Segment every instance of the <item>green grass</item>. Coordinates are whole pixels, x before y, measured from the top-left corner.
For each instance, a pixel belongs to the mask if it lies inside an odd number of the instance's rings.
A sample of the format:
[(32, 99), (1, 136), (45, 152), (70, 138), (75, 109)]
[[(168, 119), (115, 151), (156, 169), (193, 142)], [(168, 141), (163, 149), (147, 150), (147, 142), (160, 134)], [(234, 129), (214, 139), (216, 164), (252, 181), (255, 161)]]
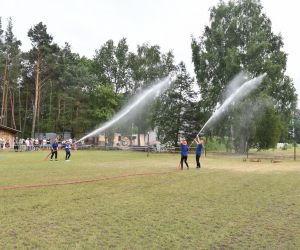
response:
[[(258, 163), (242, 162), (240, 158), (219, 157), (215, 156), (201, 159), (203, 167), (200, 171), (195, 169), (194, 155), (189, 156), (190, 170), (176, 171), (180, 155), (162, 154), (152, 154), (147, 158), (145, 153), (121, 152), (79, 151), (72, 153), (71, 162), (62, 161), (64, 152), (60, 152), (58, 162), (42, 161), (47, 152), (0, 152), (0, 249), (300, 249), (300, 170), (299, 162), (287, 161), (272, 165), (268, 160)], [(55, 185), (60, 182), (96, 180), (79, 184)], [(39, 184), (48, 184), (43, 187), (27, 187)], [(17, 186), (17, 189), (2, 189)]]

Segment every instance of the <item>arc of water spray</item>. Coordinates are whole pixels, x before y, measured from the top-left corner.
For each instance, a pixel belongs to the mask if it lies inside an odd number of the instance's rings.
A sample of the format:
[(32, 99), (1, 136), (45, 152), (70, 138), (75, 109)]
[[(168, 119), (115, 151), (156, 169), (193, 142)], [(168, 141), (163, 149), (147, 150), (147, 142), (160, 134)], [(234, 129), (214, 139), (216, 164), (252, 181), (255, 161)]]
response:
[(76, 141), (75, 143), (77, 143), (86, 139), (87, 138), (94, 136), (100, 133), (110, 127), (126, 115), (136, 107), (146, 98), (158, 92), (161, 92), (169, 83), (169, 85), (174, 81), (175, 75), (172, 75), (165, 78), (155, 85), (150, 88), (143, 91), (136, 99), (132, 104), (126, 107), (119, 112), (109, 121), (105, 123), (99, 128), (93, 131), (92, 132)]
[(231, 95), (227, 98), (224, 102), (213, 114), (204, 125), (197, 135), (196, 137), (209, 125), (216, 121), (229, 105), (230, 103), (239, 101), (242, 98), (247, 95), (257, 87), (261, 83), (263, 79), (267, 74), (265, 73), (263, 74), (262, 74), (257, 77), (247, 81), (242, 85)]

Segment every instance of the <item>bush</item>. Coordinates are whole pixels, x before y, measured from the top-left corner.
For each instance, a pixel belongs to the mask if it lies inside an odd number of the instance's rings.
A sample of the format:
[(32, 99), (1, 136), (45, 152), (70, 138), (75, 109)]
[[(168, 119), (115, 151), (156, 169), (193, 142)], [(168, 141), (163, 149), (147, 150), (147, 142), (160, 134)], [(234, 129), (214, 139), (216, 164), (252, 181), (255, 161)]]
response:
[(225, 151), (226, 149), (226, 141), (223, 141), (225, 140), (218, 137), (208, 137), (210, 138), (206, 141), (205, 146), (207, 150), (218, 151)]

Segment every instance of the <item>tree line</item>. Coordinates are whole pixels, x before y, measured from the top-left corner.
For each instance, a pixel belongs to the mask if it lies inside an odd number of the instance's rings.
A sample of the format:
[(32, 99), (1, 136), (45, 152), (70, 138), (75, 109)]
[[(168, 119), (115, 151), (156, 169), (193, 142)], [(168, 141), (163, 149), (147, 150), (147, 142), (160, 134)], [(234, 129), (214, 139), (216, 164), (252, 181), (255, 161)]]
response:
[[(270, 20), (263, 12), (262, 6), (258, 0), (239, 0), (226, 3), (221, 1), (210, 10), (210, 23), (199, 38), (192, 38), (191, 46), (195, 77), (191, 77), (183, 61), (176, 65), (172, 51), (162, 52), (159, 46), (145, 43), (137, 46), (136, 52), (129, 51), (126, 37), (116, 42), (110, 39), (97, 49), (92, 59), (81, 56), (73, 51), (69, 43), (60, 46), (54, 42), (53, 36), (48, 33), (46, 24), (40, 22), (29, 29), (28, 34), (32, 47), (27, 53), (21, 50), (21, 41), (13, 34), (13, 23), (11, 17), (5, 30), (3, 29), (0, 16), (0, 60), (1, 104), (1, 124), (21, 131), (23, 137), (34, 137), (35, 133), (44, 132), (71, 132), (73, 137), (79, 138), (100, 124), (110, 119), (133, 96), (137, 94), (140, 89), (148, 87), (171, 73), (176, 75), (175, 81), (167, 91), (160, 95), (152, 105), (148, 105), (129, 122), (131, 125), (117, 127), (125, 133), (145, 133), (151, 129), (155, 129), (162, 143), (176, 146), (181, 135), (191, 140), (215, 110), (216, 106), (225, 100), (224, 91), (232, 78), (241, 71), (248, 72), (250, 78), (263, 73), (268, 73), (260, 87), (240, 103), (232, 107), (215, 126), (206, 131), (207, 136), (217, 136), (230, 142), (229, 146), (238, 151), (245, 151), (248, 146), (263, 149), (274, 147), (278, 141), (291, 140), (292, 128), (296, 139), (300, 141), (299, 112), (296, 108), (297, 98), (292, 79), (285, 74), (287, 55), (283, 50), (283, 38), (273, 33)], [(194, 84), (199, 85), (199, 90), (194, 89)]]

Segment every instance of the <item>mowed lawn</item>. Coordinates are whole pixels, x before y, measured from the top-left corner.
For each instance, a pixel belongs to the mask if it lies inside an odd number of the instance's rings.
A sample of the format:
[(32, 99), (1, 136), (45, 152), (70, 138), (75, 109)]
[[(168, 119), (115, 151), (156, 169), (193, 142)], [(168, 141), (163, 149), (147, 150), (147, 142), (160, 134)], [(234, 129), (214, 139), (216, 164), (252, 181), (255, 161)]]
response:
[(59, 161), (44, 161), (47, 151), (31, 152), (6, 152), (0, 151), (0, 249), (300, 249), (300, 161), (287, 160), (274, 164), (267, 160), (260, 162), (243, 162), (240, 157), (217, 156), (208, 156), (202, 159), (202, 169), (195, 169), (194, 155), (189, 155), (190, 170), (177, 170), (180, 157), (174, 154), (151, 154), (148, 158), (146, 153), (116, 151), (112, 152), (96, 151), (72, 151), (71, 162), (64, 162), (64, 151), (59, 152)]

